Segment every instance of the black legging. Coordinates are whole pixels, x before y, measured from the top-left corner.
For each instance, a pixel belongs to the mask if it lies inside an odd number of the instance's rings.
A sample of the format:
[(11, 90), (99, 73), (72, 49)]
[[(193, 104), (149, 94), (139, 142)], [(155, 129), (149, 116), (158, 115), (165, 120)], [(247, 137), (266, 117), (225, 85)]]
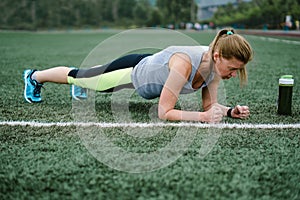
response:
[(75, 78), (88, 78), (100, 75), (106, 73), (121, 69), (129, 68), (130, 67), (134, 67), (144, 58), (153, 54), (131, 54), (119, 58), (115, 60), (108, 64), (106, 64), (102, 66), (86, 69), (77, 69), (71, 70), (68, 76), (71, 76)]
[[(144, 58), (153, 54), (131, 54), (119, 58), (115, 60), (108, 64), (102, 65), (104, 66), (95, 67), (87, 69), (74, 69), (69, 72), (68, 76), (72, 77), (75, 79), (86, 78), (90, 78), (95, 77), (100, 75), (118, 70), (129, 68), (133, 68)], [(107, 90), (102, 90), (99, 92), (111, 92), (126, 88), (134, 88), (131, 82), (126, 84), (120, 85), (106, 89)]]

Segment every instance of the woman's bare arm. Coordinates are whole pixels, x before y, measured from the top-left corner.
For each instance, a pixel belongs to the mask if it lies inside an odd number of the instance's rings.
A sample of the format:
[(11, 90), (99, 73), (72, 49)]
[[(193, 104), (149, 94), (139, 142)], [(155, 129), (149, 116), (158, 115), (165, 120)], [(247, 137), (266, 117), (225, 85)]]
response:
[(169, 64), (170, 69), (170, 73), (162, 91), (159, 102), (159, 106), (158, 110), (159, 118), (166, 120), (177, 120), (196, 121), (211, 122), (215, 122), (220, 121), (221, 115), (219, 108), (213, 108), (206, 112), (190, 111), (186, 111), (174, 109), (175, 105), (177, 101), (181, 90), (186, 83), (192, 71), (192, 67), (188, 56), (184, 54), (176, 54), (171, 57)]

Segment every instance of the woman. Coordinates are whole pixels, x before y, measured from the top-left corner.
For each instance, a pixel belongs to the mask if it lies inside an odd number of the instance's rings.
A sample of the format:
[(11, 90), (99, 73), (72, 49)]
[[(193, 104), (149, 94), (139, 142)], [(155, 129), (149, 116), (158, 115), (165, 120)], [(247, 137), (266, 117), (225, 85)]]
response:
[[(250, 114), (248, 106), (237, 106), (232, 108), (221, 105), (217, 103), (217, 89), (221, 79), (229, 79), (238, 75), (240, 79), (241, 84), (245, 84), (247, 80), (246, 65), (253, 57), (253, 52), (249, 43), (241, 36), (234, 33), (234, 30), (228, 29), (220, 30), (210, 45), (208, 51), (199, 46), (172, 46), (152, 55), (150, 54), (133, 54), (122, 57), (104, 66), (98, 66), (88, 69), (76, 69), (62, 66), (56, 67), (41, 71), (31, 70), (24, 70), (24, 76), (25, 84), (24, 97), (29, 103), (41, 102), (40, 90), (44, 82), (50, 82), (68, 84), (72, 84), (83, 88), (87, 88), (103, 92), (111, 92), (128, 87), (135, 88), (138, 94), (144, 98), (149, 99), (159, 97), (158, 115), (160, 119), (169, 120), (180, 120), (210, 122), (220, 122), (225, 115), (233, 118), (246, 119)], [(174, 109), (180, 93), (182, 94), (194, 92), (202, 88), (202, 100), (204, 112), (197, 112), (178, 110)]]

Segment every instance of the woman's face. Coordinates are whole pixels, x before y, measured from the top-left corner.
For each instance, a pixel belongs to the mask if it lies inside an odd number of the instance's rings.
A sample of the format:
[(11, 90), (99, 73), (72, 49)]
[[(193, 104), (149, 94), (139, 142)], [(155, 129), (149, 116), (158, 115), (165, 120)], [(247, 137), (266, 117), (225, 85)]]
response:
[(238, 70), (243, 68), (245, 65), (242, 61), (237, 60), (236, 58), (226, 59), (220, 56), (221, 55), (217, 52), (214, 53), (215, 68), (215, 72), (223, 79), (230, 79), (231, 77), (235, 77), (237, 76), (237, 72)]

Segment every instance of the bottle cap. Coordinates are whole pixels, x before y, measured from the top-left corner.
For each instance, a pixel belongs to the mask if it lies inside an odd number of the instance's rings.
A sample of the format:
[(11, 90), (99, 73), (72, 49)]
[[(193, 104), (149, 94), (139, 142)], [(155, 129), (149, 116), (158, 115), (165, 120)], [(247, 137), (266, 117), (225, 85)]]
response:
[(294, 80), (292, 75), (283, 75), (279, 80), (279, 85), (292, 86), (294, 85)]

